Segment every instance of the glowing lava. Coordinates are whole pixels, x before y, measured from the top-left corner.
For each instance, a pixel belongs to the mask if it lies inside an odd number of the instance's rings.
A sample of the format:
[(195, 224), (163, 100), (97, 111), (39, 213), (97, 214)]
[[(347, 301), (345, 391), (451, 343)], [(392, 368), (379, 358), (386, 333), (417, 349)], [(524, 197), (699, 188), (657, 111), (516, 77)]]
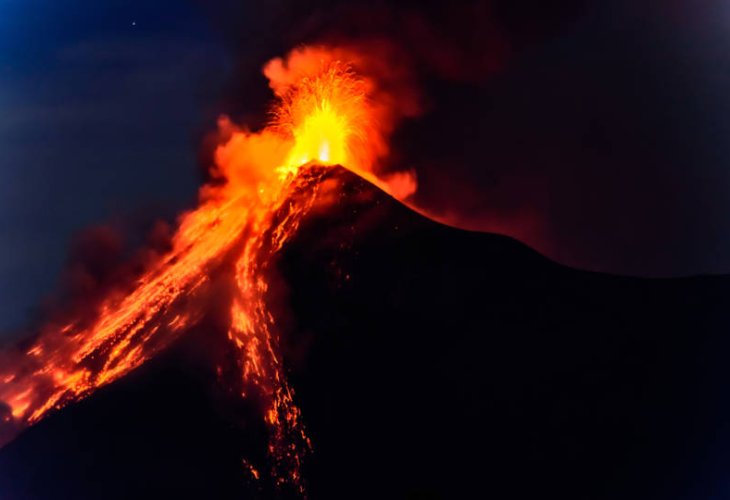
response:
[[(0, 424), (0, 444), (12, 438), (19, 430), (44, 418), (50, 412), (87, 395), (135, 369), (171, 343), (202, 316), (199, 297), (206, 292), (212, 270), (234, 255), (237, 290), (230, 307), (228, 338), (238, 353), (241, 397), (255, 396), (263, 405), (262, 414), (270, 430), (270, 466), (275, 482), (301, 488), (300, 463), (309, 443), (278, 350), (275, 320), (266, 306), (267, 270), (273, 257), (295, 231), (316, 196), (323, 169), (314, 165), (344, 165), (387, 189), (389, 184), (374, 177), (372, 167), (387, 153), (386, 140), (392, 126), (370, 99), (375, 84), (354, 74), (350, 66), (335, 51), (308, 48), (293, 52), (287, 60), (275, 59), (264, 70), (277, 97), (270, 126), (256, 133), (240, 129), (222, 117), (219, 129), (228, 140), (217, 149), (211, 182), (201, 188), (199, 207), (182, 216), (169, 253), (150, 265), (131, 290), (110, 292), (93, 312), (42, 327), (32, 344), (19, 351), (4, 352), (0, 361), (0, 400), (10, 409)], [(399, 177), (393, 188), (413, 192), (413, 180)]]

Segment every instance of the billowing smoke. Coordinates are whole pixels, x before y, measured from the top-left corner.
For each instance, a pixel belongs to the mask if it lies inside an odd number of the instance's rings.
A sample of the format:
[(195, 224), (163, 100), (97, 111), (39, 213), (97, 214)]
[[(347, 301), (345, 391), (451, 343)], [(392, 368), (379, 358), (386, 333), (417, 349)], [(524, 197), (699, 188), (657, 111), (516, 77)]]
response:
[(510, 234), (563, 263), (591, 269), (641, 275), (673, 275), (730, 270), (730, 227), (722, 221), (727, 210), (725, 155), (718, 147), (729, 124), (722, 111), (723, 75), (729, 64), (720, 34), (721, 1), (709, 0), (696, 9), (684, 0), (660, 3), (644, 1), (596, 2), (569, 0), (554, 2), (492, 0), (444, 2), (381, 1), (352, 3), (332, 0), (310, 2), (276, 1), (260, 5), (243, 2), (206, 2), (205, 7), (231, 47), (236, 69), (220, 107), (239, 121), (266, 120), (261, 103), (266, 101), (265, 81), (251, 77), (267, 59), (302, 43), (356, 48), (360, 53), (378, 53), (388, 46), (387, 67), (398, 71), (391, 79), (393, 86), (404, 77), (420, 108), (419, 118), (402, 122), (395, 131), (385, 169), (415, 171), (419, 187), (412, 202), (427, 213), (453, 225)]

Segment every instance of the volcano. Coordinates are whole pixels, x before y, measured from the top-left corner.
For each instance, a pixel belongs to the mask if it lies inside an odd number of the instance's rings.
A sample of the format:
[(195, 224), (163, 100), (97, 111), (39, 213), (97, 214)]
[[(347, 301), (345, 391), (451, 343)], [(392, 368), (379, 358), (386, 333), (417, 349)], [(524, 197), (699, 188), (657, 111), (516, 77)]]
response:
[[(311, 209), (272, 262), (266, 301), (277, 320), (282, 358), (312, 445), (301, 466), (310, 498), (447, 498), (680, 499), (713, 492), (695, 463), (723, 461), (714, 450), (730, 439), (726, 426), (730, 413), (723, 387), (730, 373), (726, 361), (730, 316), (724, 303), (730, 289), (727, 276), (654, 280), (602, 275), (560, 266), (509, 237), (463, 231), (435, 223), (409, 209), (363, 179), (339, 167), (328, 167), (317, 182), (336, 189), (320, 189)], [(239, 398), (219, 380), (226, 375), (220, 360), (233, 355), (215, 307), (231, 287), (223, 271), (214, 283), (208, 311), (159, 356), (77, 404), (68, 406), (29, 428), (0, 451), (0, 492), (8, 499), (177, 498), (281, 498), (300, 494), (266, 482), (268, 434), (251, 401)]]

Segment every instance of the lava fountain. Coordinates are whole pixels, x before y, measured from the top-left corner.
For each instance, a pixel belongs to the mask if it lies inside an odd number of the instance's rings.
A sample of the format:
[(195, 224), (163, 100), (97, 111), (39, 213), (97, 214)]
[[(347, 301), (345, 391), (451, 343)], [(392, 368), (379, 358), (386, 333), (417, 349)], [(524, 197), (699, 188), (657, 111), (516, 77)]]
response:
[(274, 483), (302, 490), (300, 463), (310, 444), (279, 354), (275, 320), (266, 305), (267, 269), (273, 257), (292, 235), (316, 197), (327, 165), (343, 165), (400, 198), (416, 189), (412, 177), (405, 175), (384, 179), (375, 175), (374, 167), (387, 153), (387, 141), (396, 116), (377, 102), (377, 82), (355, 74), (352, 64), (358, 56), (339, 49), (303, 48), (293, 52), (285, 59), (274, 59), (263, 69), (276, 96), (269, 125), (256, 133), (233, 125), (227, 118), (221, 118), (219, 128), (226, 141), (217, 148), (210, 182), (201, 188), (198, 207), (180, 217), (170, 252), (151, 263), (128, 291), (113, 291), (100, 298), (96, 309), (42, 325), (31, 343), (0, 353), (0, 445), (12, 439), (18, 432), (57, 410), (124, 376), (164, 349), (204, 315), (195, 298), (206, 293), (212, 271), (226, 259), (234, 258), (236, 291), (232, 299), (227, 337), (238, 354), (236, 369), (241, 381), (236, 388), (242, 397), (253, 397), (262, 402), (262, 416), (269, 429), (269, 458)]

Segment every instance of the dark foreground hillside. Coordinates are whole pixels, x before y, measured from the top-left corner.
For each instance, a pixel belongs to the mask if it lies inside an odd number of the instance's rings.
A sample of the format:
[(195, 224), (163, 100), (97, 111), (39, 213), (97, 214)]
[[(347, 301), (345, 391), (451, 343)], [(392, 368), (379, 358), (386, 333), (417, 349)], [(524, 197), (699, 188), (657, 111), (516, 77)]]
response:
[[(314, 448), (305, 465), (311, 499), (391, 498), (598, 499), (711, 499), (730, 494), (726, 473), (730, 462), (730, 311), (730, 279), (723, 277), (645, 280), (582, 272), (555, 265), (514, 240), (495, 235), (465, 232), (439, 225), (412, 212), (350, 174), (339, 172), (335, 177), (347, 187), (342, 197), (316, 208), (281, 256), (270, 299), (282, 330), (282, 349)], [(247, 402), (234, 402), (215, 381), (215, 365), (225, 345), (214, 312), (160, 358), (81, 403), (65, 409), (25, 432), (0, 452), (0, 499), (193, 498), (269, 498), (273, 491), (252, 481), (242, 470), (243, 456), (259, 464), (266, 438), (263, 425)]]

